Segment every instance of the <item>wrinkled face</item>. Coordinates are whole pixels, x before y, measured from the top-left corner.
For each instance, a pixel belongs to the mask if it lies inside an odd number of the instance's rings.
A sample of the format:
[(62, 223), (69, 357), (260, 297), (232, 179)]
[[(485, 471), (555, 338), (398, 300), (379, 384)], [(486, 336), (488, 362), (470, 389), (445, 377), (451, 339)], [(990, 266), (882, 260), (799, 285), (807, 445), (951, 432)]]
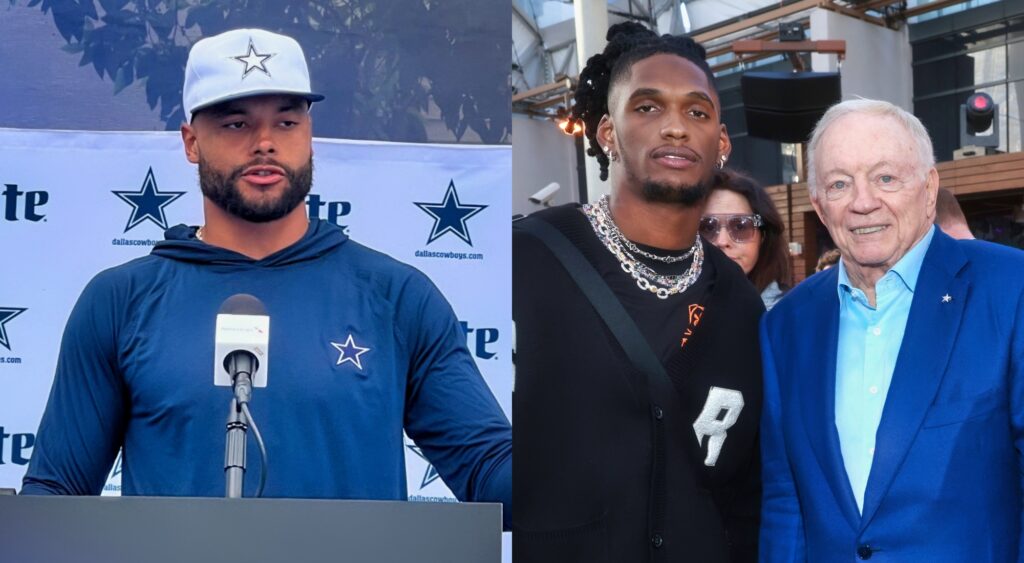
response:
[(717, 96), (705, 73), (693, 62), (674, 54), (656, 54), (634, 63), (627, 75), (612, 85), (609, 95), (609, 114), (601, 120), (597, 136), (602, 145), (609, 148), (620, 156), (619, 162), (612, 163), (610, 172), (613, 182), (642, 195), (647, 201), (692, 204), (702, 201), (708, 192), (711, 178), (720, 155), (728, 155), (731, 147), (725, 127), (721, 124)]
[[(749, 275), (757, 262), (763, 235), (760, 229), (755, 229), (754, 233), (750, 239), (745, 242), (737, 243), (729, 233), (724, 220), (721, 220), (722, 225), (714, 239), (709, 241), (723, 251), (726, 255), (740, 266), (744, 273)], [(708, 198), (704, 211), (704, 216), (713, 215), (721, 216), (728, 215), (752, 215), (753, 211), (745, 197), (728, 189), (718, 189), (713, 191)]]
[(926, 233), (933, 223), (938, 179), (937, 170), (924, 168), (912, 136), (901, 123), (889, 117), (859, 114), (850, 114), (838, 119), (824, 133), (819, 150), (815, 153), (818, 182), (812, 204), (841, 252), (843, 262), (850, 271), (880, 277), (905, 255)]
[(191, 124), (181, 127), (188, 160), (198, 164), (203, 195), (228, 213), (248, 221), (265, 222), (281, 218), (303, 202), (311, 187), (312, 175), (311, 121), (306, 100), (293, 96), (269, 95), (239, 99), (199, 111)]

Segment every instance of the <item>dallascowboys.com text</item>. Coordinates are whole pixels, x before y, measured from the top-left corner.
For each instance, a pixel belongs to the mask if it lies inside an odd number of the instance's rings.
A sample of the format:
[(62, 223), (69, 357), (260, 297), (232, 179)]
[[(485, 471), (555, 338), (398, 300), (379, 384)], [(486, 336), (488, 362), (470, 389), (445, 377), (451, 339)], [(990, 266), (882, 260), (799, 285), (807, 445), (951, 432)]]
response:
[(148, 239), (133, 239), (117, 238), (112, 240), (112, 246), (153, 246), (160, 241)]
[(437, 258), (461, 260), (483, 260), (484, 256), (482, 253), (447, 252), (441, 252), (425, 250), (418, 250), (414, 253), (416, 257), (425, 258)]

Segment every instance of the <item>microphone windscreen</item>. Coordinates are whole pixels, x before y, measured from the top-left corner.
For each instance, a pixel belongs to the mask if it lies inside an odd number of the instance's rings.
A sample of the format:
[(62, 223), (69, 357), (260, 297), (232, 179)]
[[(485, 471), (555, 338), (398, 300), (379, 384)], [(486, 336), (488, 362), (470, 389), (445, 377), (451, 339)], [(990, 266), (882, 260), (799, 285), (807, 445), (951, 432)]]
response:
[(244, 315), (267, 315), (267, 310), (263, 303), (257, 298), (249, 294), (235, 294), (224, 301), (219, 309), (218, 314)]

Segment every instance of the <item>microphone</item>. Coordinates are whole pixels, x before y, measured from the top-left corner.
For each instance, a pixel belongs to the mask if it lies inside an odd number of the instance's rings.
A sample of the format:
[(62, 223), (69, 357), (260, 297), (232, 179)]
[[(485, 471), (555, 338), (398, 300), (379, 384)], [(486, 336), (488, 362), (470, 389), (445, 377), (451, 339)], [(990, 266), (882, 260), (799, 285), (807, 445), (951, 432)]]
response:
[(219, 309), (216, 321), (214, 367), (215, 385), (233, 387), (234, 396), (230, 408), (226, 427), (225, 460), (226, 498), (241, 498), (246, 467), (246, 432), (251, 424), (261, 454), (261, 467), (260, 480), (256, 496), (262, 496), (267, 476), (267, 456), (262, 437), (248, 407), (253, 387), (266, 387), (269, 343), (269, 317), (263, 303), (256, 297), (246, 294), (236, 294), (224, 301)]
[(219, 309), (216, 321), (214, 366), (215, 386), (231, 386), (240, 405), (250, 402), (252, 387), (266, 387), (268, 378), (269, 318), (265, 307), (259, 299), (249, 294), (236, 294), (225, 300)]

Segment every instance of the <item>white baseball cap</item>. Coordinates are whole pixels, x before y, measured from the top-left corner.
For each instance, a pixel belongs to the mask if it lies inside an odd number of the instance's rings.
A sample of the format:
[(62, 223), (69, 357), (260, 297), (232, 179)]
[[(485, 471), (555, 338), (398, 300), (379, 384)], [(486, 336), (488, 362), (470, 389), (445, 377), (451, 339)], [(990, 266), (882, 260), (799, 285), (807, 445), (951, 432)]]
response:
[(250, 96), (272, 94), (289, 94), (302, 97), (311, 102), (322, 101), (324, 96), (311, 92), (308, 66), (301, 47), (293, 38), (259, 29), (237, 29), (200, 40), (192, 46), (186, 66), (183, 93), (183, 105), (186, 121), (190, 123), (195, 112), (219, 103)]

